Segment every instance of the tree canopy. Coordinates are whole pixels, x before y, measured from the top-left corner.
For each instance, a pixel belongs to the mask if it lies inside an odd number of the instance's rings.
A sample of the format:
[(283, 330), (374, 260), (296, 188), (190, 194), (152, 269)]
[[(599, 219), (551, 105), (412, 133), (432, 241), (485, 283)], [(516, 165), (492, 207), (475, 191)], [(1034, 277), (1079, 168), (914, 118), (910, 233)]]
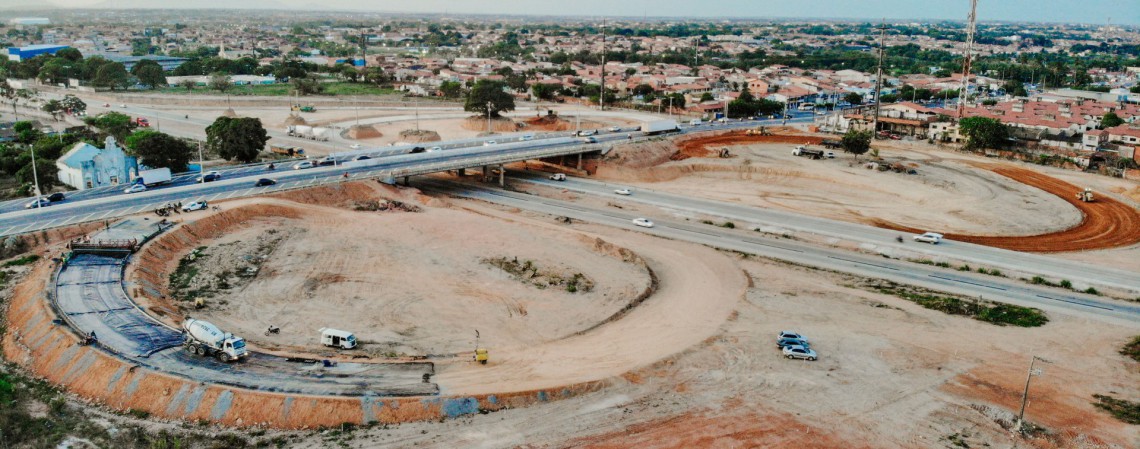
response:
[(1114, 127), (1119, 126), (1125, 123), (1123, 119), (1113, 112), (1108, 112), (1102, 117), (1101, 124), (1101, 128), (1110, 128)]
[(1008, 127), (1000, 122), (998, 119), (983, 117), (968, 117), (960, 120), (959, 125), (961, 134), (967, 137), (967, 141), (965, 147), (968, 149), (975, 149), (992, 148), (997, 149), (1004, 148), (1008, 145), (1010, 133)]
[(124, 142), (136, 126), (128, 115), (112, 111), (93, 117), (88, 117), (83, 120), (86, 124), (92, 126), (109, 135), (114, 137), (118, 142)]
[(153, 89), (166, 85), (167, 81), (162, 67), (156, 62), (148, 59), (144, 59), (135, 64), (132, 68), (131, 73), (138, 79), (139, 83)]
[(870, 149), (872, 138), (872, 133), (870, 130), (858, 131), (851, 128), (842, 138), (842, 145), (846, 151), (854, 154), (856, 159), (861, 155), (867, 153)]
[(206, 146), (228, 161), (234, 159), (247, 163), (256, 160), (259, 152), (263, 149), (269, 138), (259, 118), (232, 118), (223, 116), (217, 118), (214, 123), (206, 128), (207, 137)]
[(173, 172), (184, 172), (188, 170), (190, 161), (193, 156), (193, 148), (183, 140), (154, 130), (142, 130), (127, 137), (125, 143), (128, 153), (139, 158), (139, 162), (149, 167), (156, 168), (167, 167)]
[(98, 87), (104, 87), (112, 90), (119, 89), (125, 89), (129, 87), (131, 83), (131, 77), (122, 63), (114, 62), (110, 62), (99, 66), (92, 84)]
[(505, 82), (482, 79), (475, 83), (468, 93), (465, 104), (464, 110), (470, 112), (479, 113), (487, 118), (488, 111), (492, 117), (498, 117), (501, 112), (515, 110), (514, 98), (511, 94), (505, 91), (506, 86)]

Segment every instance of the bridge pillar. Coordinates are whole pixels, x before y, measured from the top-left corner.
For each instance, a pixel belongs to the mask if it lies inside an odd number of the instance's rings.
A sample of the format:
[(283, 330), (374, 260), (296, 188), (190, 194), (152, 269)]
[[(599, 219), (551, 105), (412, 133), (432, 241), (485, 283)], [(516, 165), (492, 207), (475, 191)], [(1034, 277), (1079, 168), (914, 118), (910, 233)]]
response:
[(460, 178), (461, 177), (465, 176), (465, 168), (460, 168), (457, 170), (457, 174)]
[(482, 169), (482, 175), (481, 182), (487, 182), (490, 178), (490, 170), (489, 166), (483, 164)]
[(583, 155), (582, 153), (578, 153), (578, 157), (577, 162), (576, 169), (581, 170), (582, 168)]
[(405, 186), (410, 186), (410, 176), (404, 176), (403, 181), (405, 182), (403, 182)]
[(504, 165), (500, 164), (499, 167), (499, 183), (500, 187), (505, 187), (505, 169)]

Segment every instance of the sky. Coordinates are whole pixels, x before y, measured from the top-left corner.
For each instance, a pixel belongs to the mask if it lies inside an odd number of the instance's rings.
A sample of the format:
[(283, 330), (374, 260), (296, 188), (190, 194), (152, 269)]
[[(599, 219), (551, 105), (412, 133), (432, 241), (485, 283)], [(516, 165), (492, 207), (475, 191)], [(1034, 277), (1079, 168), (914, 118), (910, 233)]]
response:
[[(420, 13), (460, 13), (538, 15), (606, 16), (704, 18), (715, 17), (761, 18), (919, 19), (936, 19), (965, 20), (969, 6), (969, 0), (571, 0), (269, 0), (239, 2), (216, 0), (180, 0), (173, 5), (164, 0), (48, 0), (61, 7), (129, 7), (139, 5), (185, 8), (276, 4), (289, 9), (329, 10), (363, 10)], [(978, 15), (980, 21), (1058, 22), (1104, 24), (1110, 20), (1114, 24), (1140, 25), (1140, 0), (980, 0)]]

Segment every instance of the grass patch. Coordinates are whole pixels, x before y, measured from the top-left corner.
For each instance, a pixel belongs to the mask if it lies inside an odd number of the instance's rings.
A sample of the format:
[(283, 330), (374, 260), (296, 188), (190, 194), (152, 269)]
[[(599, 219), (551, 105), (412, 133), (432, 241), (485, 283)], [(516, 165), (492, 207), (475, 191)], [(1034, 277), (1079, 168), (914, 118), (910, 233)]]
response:
[(935, 292), (915, 287), (902, 285), (888, 281), (877, 280), (870, 284), (865, 286), (875, 291), (896, 296), (915, 303), (925, 308), (940, 311), (948, 314), (967, 316), (977, 320), (997, 325), (1011, 325), (1021, 327), (1038, 327), (1047, 323), (1049, 319), (1041, 310), (1007, 304), (949, 296), (940, 295)]
[(1127, 344), (1123, 347), (1120, 353), (1140, 363), (1140, 336), (1136, 336)]
[(28, 265), (37, 261), (41, 258), (39, 255), (32, 254), (12, 260), (8, 261), (3, 264), (3, 267), (11, 267)]
[(1140, 403), (1123, 400), (1104, 395), (1094, 394), (1093, 396), (1097, 401), (1094, 405), (1099, 408), (1107, 411), (1119, 420), (1129, 424), (1140, 425)]

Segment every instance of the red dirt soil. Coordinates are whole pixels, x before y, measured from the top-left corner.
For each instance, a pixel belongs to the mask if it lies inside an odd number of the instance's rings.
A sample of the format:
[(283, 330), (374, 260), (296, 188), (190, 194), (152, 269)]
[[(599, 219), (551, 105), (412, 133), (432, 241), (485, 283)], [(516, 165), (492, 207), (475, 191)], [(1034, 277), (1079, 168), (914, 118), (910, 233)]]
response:
[[(1055, 195), (1068, 202), (1081, 211), (1084, 216), (1080, 224), (1066, 230), (1030, 236), (981, 236), (950, 234), (944, 235), (948, 239), (1018, 251), (1045, 253), (1080, 251), (1130, 246), (1140, 242), (1140, 211), (1126, 204), (1104, 196), (1097, 197), (1095, 202), (1088, 203), (1077, 200), (1075, 194), (1083, 189), (1077, 186), (1031, 170), (1012, 167), (992, 166), (987, 168), (994, 172), (1030, 186), (1035, 187)], [(871, 224), (880, 227), (906, 232), (921, 233), (926, 230), (874, 219)]]
[(785, 135), (770, 135), (766, 136), (756, 135), (746, 135), (744, 131), (732, 131), (726, 133), (711, 135), (702, 135), (695, 137), (678, 140), (676, 144), (679, 150), (672, 160), (681, 160), (693, 157), (713, 157), (717, 151), (708, 147), (716, 146), (743, 145), (757, 143), (775, 143), (810, 144), (819, 145), (824, 138), (815, 136)]
[(566, 447), (601, 449), (638, 447), (636, 448), (726, 448), (792, 447), (808, 449), (845, 447), (851, 449), (872, 447), (849, 440), (850, 436), (843, 436), (804, 424), (788, 414), (783, 415), (705, 416), (687, 414), (633, 425), (621, 430), (567, 442)]

